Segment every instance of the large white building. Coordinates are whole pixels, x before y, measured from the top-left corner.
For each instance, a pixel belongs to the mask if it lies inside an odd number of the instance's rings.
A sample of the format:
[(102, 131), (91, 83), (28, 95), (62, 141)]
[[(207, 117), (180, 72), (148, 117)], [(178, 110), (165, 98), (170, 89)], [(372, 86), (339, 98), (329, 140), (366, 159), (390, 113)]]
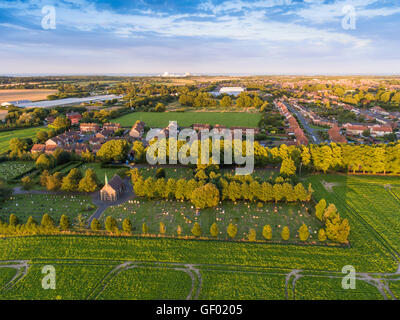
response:
[(237, 96), (238, 95), (242, 92), (245, 91), (245, 88), (239, 87), (221, 87), (219, 91), (219, 94), (225, 94)]

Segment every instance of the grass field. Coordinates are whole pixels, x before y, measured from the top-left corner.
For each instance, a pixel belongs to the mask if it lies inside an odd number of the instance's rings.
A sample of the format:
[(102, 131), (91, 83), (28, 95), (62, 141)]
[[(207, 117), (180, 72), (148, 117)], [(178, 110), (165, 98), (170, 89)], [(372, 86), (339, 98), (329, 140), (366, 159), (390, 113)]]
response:
[(9, 143), (10, 139), (15, 138), (35, 138), (37, 132), (43, 129), (43, 127), (32, 127), (34, 128), (20, 129), (19, 129), (11, 131), (0, 132), (0, 153), (6, 153), (9, 148)]
[[(120, 205), (108, 208), (103, 215), (103, 221), (109, 215), (115, 217), (121, 225), (124, 218), (129, 218), (133, 223), (136, 233), (142, 233), (142, 225), (145, 221), (149, 228), (149, 233), (154, 234), (158, 234), (160, 221), (166, 225), (166, 235), (176, 235), (177, 226), (180, 225), (183, 230), (182, 236), (192, 235), (191, 230), (195, 222), (199, 223), (202, 229), (202, 236), (211, 237), (209, 229), (215, 221), (219, 228), (220, 233), (219, 238), (225, 239), (228, 237), (226, 231), (228, 224), (233, 222), (238, 228), (237, 239), (246, 239), (249, 232), (249, 228), (253, 228), (257, 231), (257, 239), (262, 240), (262, 230), (264, 225), (269, 224), (273, 228), (273, 240), (280, 240), (283, 227), (288, 225), (291, 232), (290, 240), (298, 242), (297, 231), (304, 222), (308, 226), (311, 234), (309, 241), (315, 241), (317, 237), (317, 233), (322, 224), (313, 216), (313, 209), (301, 204), (278, 204), (268, 203), (259, 209), (255, 203), (250, 203), (240, 202), (236, 204), (229, 202), (225, 202), (217, 207), (201, 210), (200, 216), (196, 216), (196, 208), (189, 202), (181, 202), (165, 200), (152, 200), (136, 199)], [(311, 209), (306, 212), (306, 208)]]
[(57, 90), (41, 89), (6, 89), (4, 90), (0, 90), (0, 103), (12, 101), (25, 100), (37, 101), (40, 100), (46, 100), (48, 95), (52, 94), (57, 93)]
[(167, 112), (163, 113), (151, 112), (134, 112), (112, 120), (112, 122), (117, 122), (126, 127), (131, 127), (138, 120), (144, 121), (149, 127), (166, 127), (169, 123), (169, 121), (177, 121), (179, 126), (188, 127), (195, 123), (208, 123), (212, 125), (220, 124), (229, 127), (236, 126), (257, 127), (258, 123), (262, 116), (258, 113), (230, 112)]
[[(113, 298), (126, 299), (186, 298), (197, 299), (389, 299), (400, 297), (399, 275), (395, 273), (399, 267), (398, 230), (399, 203), (389, 190), (389, 184), (395, 192), (400, 185), (400, 178), (335, 175), (313, 175), (305, 178), (305, 183), (312, 182), (315, 200), (324, 198), (330, 203), (335, 203), (342, 217), (348, 218), (351, 226), (350, 248), (314, 245), (252, 243), (244, 242), (158, 238), (90, 236), (39, 236), (3, 238), (0, 242), (0, 264), (10, 260), (26, 260), (30, 268), (27, 275), (18, 280), (12, 288), (0, 290), (0, 298), (99, 299)], [(43, 264), (53, 264), (61, 278), (57, 291), (50, 292), (41, 289), (39, 269)], [(248, 225), (266, 218), (267, 212), (258, 212), (253, 209), (242, 206), (223, 207), (226, 213), (224, 222), (241, 214)], [(118, 215), (131, 210), (172, 211), (171, 202), (145, 203), (141, 199), (139, 203), (129, 203), (129, 209), (119, 210)], [(343, 290), (341, 286), (342, 268), (347, 265), (353, 266), (357, 273), (356, 290)], [(168, 222), (171, 216), (177, 219), (183, 219), (180, 213), (189, 214), (190, 209), (175, 208), (177, 213), (157, 217)], [(10, 270), (3, 274), (0, 267), (0, 283), (7, 283), (12, 275)], [(285, 221), (288, 207), (279, 210), (276, 218)], [(366, 274), (377, 281), (369, 283), (360, 279)], [(149, 213), (144, 213), (136, 222), (148, 217)], [(203, 211), (198, 219), (208, 218)], [(263, 217), (257, 220), (251, 217), (257, 214)], [(301, 218), (294, 212), (293, 218)], [(177, 288), (177, 283), (182, 283), (181, 288)], [(218, 209), (218, 218), (222, 216)]]
[(29, 194), (11, 196), (9, 200), (5, 201), (0, 208), (0, 218), (4, 221), (9, 221), (9, 215), (13, 213), (19, 218), (22, 223), (25, 223), (29, 216), (32, 216), (39, 224), (44, 213), (48, 213), (57, 223), (62, 214), (69, 216), (71, 220), (81, 214), (85, 217), (89, 217), (94, 212), (95, 208), (92, 208), (92, 202), (90, 197), (86, 196), (64, 195)]

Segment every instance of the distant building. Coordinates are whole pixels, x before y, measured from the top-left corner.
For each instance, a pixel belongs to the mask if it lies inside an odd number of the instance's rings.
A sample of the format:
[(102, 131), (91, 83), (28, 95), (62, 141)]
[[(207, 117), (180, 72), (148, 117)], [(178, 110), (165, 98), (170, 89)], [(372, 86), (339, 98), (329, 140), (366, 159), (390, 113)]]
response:
[(66, 113), (67, 118), (71, 121), (71, 125), (75, 125), (79, 124), (79, 123), (82, 118), (82, 114), (81, 116), (80, 114), (76, 112)]
[(114, 201), (118, 200), (121, 195), (125, 190), (125, 185), (123, 181), (119, 176), (119, 175), (115, 174), (112, 179), (108, 182), (107, 174), (105, 177), (105, 183), (104, 187), (100, 190), (100, 197), (102, 201)]
[(225, 94), (237, 96), (241, 93), (245, 91), (245, 88), (239, 87), (221, 87), (219, 90), (219, 94)]
[(103, 129), (108, 130), (115, 132), (121, 129), (121, 124), (119, 123), (104, 123), (103, 125)]
[(328, 130), (328, 133), (331, 141), (337, 143), (347, 143), (347, 142), (346, 138), (342, 135), (341, 136), (340, 130), (338, 126), (333, 126), (332, 128)]
[(45, 151), (46, 145), (44, 144), (34, 144), (31, 149), (31, 152), (34, 153), (44, 153)]
[(138, 120), (131, 129), (129, 133), (129, 137), (130, 136), (134, 138), (141, 138), (144, 132), (145, 123), (142, 121), (140, 121)]

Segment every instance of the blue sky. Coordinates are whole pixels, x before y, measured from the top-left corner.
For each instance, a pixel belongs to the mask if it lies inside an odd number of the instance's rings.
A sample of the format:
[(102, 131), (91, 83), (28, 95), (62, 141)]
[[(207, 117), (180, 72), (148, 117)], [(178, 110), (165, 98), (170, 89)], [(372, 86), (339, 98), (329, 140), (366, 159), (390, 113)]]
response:
[[(187, 72), (205, 74), (400, 74), (400, 0), (255, 0), (251, 1), (231, 0), (178, 1), (134, 0), (116, 1), (100, 0), (96, 1), (86, 0), (0, 0), (0, 74), (129, 74), (174, 72), (179, 73)], [(42, 7), (53, 5), (56, 13), (56, 29), (42, 29)], [(343, 28), (343, 22), (355, 21), (355, 29)]]

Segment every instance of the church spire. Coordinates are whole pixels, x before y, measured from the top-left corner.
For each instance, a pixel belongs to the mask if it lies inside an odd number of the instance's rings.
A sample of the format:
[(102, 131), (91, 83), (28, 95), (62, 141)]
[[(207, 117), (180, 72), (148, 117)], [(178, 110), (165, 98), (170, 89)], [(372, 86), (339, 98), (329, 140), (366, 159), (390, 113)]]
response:
[(106, 172), (105, 174), (105, 185), (109, 184), (108, 183), (108, 178)]

